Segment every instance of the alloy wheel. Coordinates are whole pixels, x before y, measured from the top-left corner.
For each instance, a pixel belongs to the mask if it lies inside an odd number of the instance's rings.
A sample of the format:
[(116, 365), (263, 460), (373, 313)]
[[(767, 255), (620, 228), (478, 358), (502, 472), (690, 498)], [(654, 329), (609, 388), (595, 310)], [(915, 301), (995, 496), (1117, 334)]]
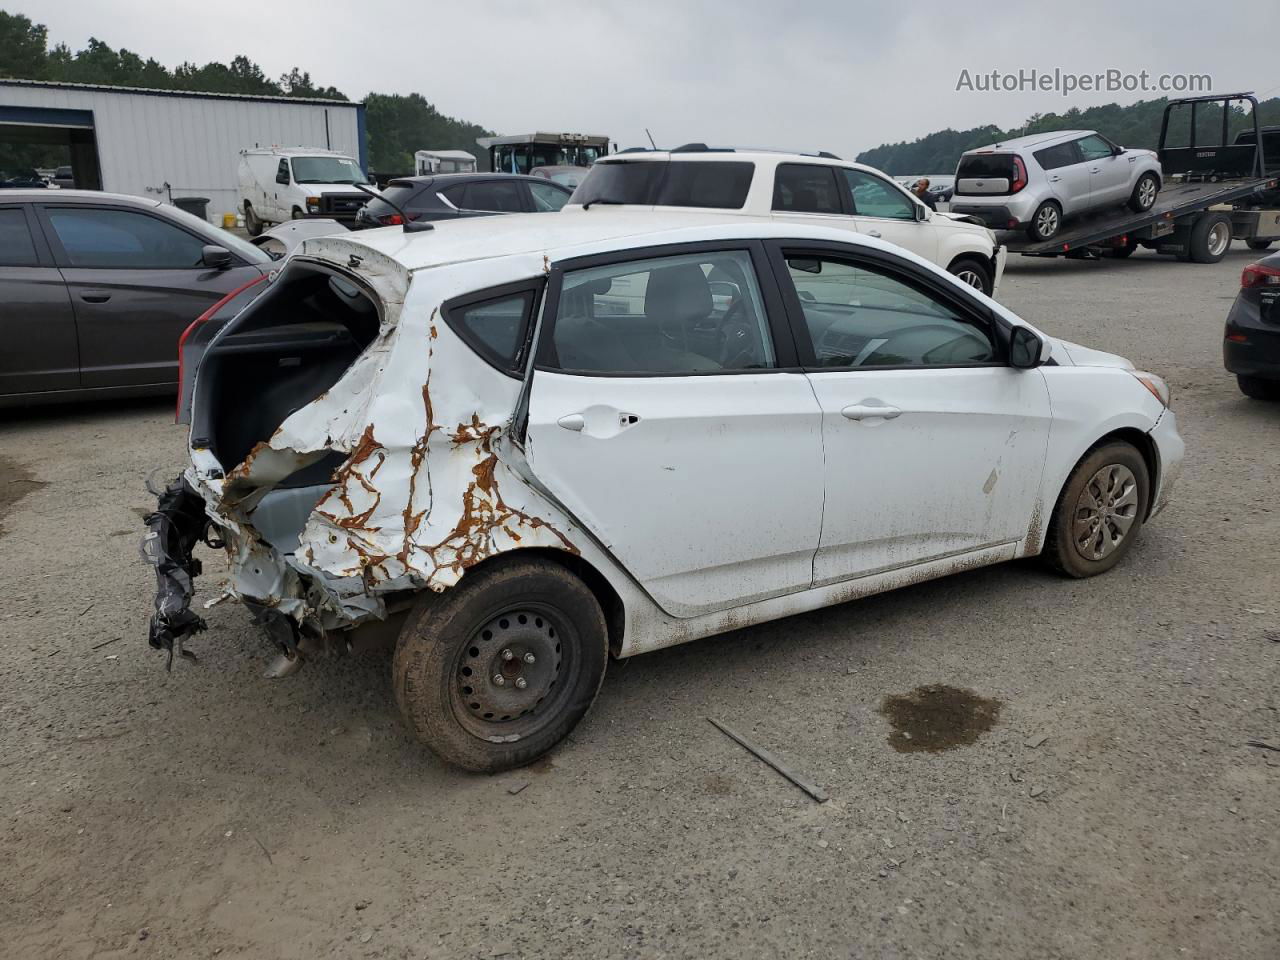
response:
[(1150, 208), (1154, 203), (1156, 196), (1156, 185), (1154, 180), (1148, 177), (1143, 180), (1139, 187), (1138, 200), (1140, 205), (1144, 210)]
[(1036, 215), (1036, 229), (1040, 236), (1047, 239), (1056, 234), (1059, 224), (1059, 215), (1055, 206), (1047, 205)]

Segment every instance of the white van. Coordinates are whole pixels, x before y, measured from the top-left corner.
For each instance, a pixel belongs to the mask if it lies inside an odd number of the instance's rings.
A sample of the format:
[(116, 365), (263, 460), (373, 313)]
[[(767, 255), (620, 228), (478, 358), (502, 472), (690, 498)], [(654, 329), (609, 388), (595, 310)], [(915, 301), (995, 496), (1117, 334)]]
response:
[(258, 236), (266, 224), (310, 217), (330, 218), (345, 222), (353, 221), (356, 213), (369, 197), (353, 185), (372, 185), (357, 161), (342, 153), (323, 149), (276, 148), (242, 150), (238, 174), (242, 208), (250, 236)]
[(415, 154), (415, 176), (456, 173), (473, 173), (477, 171), (477, 159), (473, 154), (460, 150), (417, 150)]

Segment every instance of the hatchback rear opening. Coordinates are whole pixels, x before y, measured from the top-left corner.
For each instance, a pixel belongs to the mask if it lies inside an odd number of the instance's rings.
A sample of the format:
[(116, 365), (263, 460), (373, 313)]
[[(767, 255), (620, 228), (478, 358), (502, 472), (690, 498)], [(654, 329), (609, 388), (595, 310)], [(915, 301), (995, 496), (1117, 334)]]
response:
[(1020, 175), (1021, 160), (1016, 154), (967, 154), (962, 157), (957, 168), (954, 194), (963, 196), (1002, 195), (1014, 192), (1019, 179), (1025, 184), (1025, 174)]

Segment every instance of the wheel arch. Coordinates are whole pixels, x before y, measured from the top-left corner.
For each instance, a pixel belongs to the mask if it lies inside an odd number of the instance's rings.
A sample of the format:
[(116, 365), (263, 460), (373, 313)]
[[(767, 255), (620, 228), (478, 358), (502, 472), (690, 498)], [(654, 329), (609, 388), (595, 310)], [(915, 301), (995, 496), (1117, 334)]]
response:
[(1091, 444), (1076, 458), (1059, 486), (1054, 502), (1055, 510), (1072, 475), (1080, 463), (1099, 447), (1111, 442), (1118, 441), (1127, 443), (1138, 450), (1148, 470), (1148, 502), (1144, 520), (1149, 518), (1155, 502), (1154, 492), (1160, 488), (1160, 466), (1158, 450), (1154, 441), (1149, 434), (1135, 427), (1122, 427), (1112, 430), (1100, 437)]

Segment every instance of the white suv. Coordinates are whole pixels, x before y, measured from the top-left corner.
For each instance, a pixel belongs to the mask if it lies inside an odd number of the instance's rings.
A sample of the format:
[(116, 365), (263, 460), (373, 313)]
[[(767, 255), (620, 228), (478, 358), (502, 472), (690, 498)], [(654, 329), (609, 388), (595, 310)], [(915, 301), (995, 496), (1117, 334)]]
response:
[(732, 149), (712, 149), (700, 144), (692, 144), (669, 151), (629, 150), (596, 161), (564, 210), (585, 209), (606, 204), (665, 210), (672, 209), (741, 214), (783, 221), (844, 228), (891, 242), (946, 269), (986, 295), (996, 296), (1007, 254), (990, 230), (973, 218), (932, 211), (900, 185), (876, 169), (825, 154), (814, 155)]
[(1115, 145), (1097, 132), (1076, 130), (1032, 135), (983, 147), (963, 153), (957, 168), (950, 211), (976, 217), (995, 229), (1025, 229), (1032, 242), (1050, 241), (1059, 231), (1065, 219), (1084, 212), (1128, 204), (1135, 213), (1147, 213), (1155, 203), (1163, 179), (1158, 155), (1150, 150), (1125, 148)]

